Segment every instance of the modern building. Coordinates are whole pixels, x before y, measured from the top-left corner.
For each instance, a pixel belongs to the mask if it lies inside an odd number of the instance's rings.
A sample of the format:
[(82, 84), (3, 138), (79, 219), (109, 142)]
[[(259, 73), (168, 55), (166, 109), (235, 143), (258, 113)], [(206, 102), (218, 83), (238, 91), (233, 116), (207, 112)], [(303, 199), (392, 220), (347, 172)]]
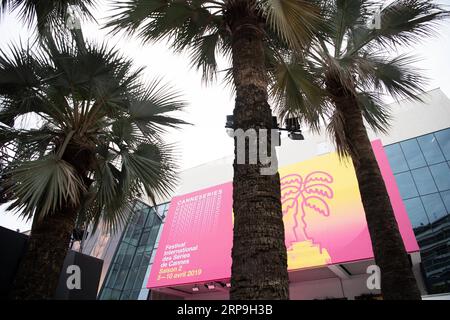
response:
[[(181, 174), (179, 186), (173, 199), (161, 199), (159, 206), (152, 207), (145, 201), (138, 201), (133, 205), (134, 217), (123, 229), (114, 235), (106, 234), (101, 226), (84, 244), (83, 252), (105, 260), (98, 299), (227, 299), (229, 288), (229, 244), (232, 226), (228, 187), (233, 176), (231, 156), (186, 170)], [(391, 127), (387, 135), (368, 131), (387, 185), (405, 244), (410, 254), (413, 270), (424, 298), (434, 295), (450, 293), (450, 101), (439, 88), (421, 95), (422, 102), (405, 100), (388, 105), (392, 115)], [(320, 187), (325, 198), (302, 198), (302, 219), (310, 219), (308, 231), (304, 225), (302, 241), (286, 241), (290, 252), (290, 299), (362, 299), (379, 294), (379, 290), (367, 288), (368, 267), (375, 264), (370, 250), (361, 201), (356, 194), (353, 166), (347, 163), (335, 164), (334, 145), (325, 133), (320, 135), (304, 131), (305, 141), (282, 140), (282, 145), (277, 150), (283, 187), (296, 188), (292, 176), (304, 178), (302, 188), (309, 188), (306, 181), (326, 181)], [(355, 237), (342, 241), (342, 247), (335, 247), (333, 234), (346, 229), (346, 220), (356, 233)], [(316, 201), (315, 206), (325, 205), (328, 214), (316, 215), (308, 210), (308, 201)], [(200, 267), (177, 273), (173, 267), (195, 266), (198, 262)], [(211, 250), (203, 239), (217, 240), (217, 250)], [(285, 220), (285, 228), (290, 232), (290, 222)], [(176, 238), (181, 234), (187, 235), (185, 241)], [(309, 175), (300, 173), (310, 167)], [(208, 230), (200, 237), (198, 230)], [(344, 195), (352, 194), (350, 201)], [(285, 209), (286, 218), (291, 213)], [(294, 200), (285, 198), (286, 203)], [(297, 234), (298, 228), (291, 234)]]

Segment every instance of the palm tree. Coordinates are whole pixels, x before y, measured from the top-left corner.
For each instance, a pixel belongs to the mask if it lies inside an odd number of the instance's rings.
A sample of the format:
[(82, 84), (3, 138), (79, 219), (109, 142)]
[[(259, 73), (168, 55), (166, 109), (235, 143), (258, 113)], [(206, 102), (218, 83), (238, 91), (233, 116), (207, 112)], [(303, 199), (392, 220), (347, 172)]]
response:
[[(28, 249), (20, 265), (11, 296), (16, 299), (51, 299), (54, 294), (72, 233), (77, 224), (93, 223), (95, 227), (101, 220), (114, 232), (129, 216), (127, 209), (129, 203), (137, 197), (148, 195), (152, 200), (157, 196), (167, 196), (174, 186), (176, 165), (174, 161), (172, 147), (163, 142), (162, 134), (166, 128), (179, 126), (185, 122), (169, 115), (185, 106), (179, 94), (160, 80), (155, 80), (147, 85), (142, 82), (142, 68), (134, 68), (132, 62), (105, 45), (88, 44), (82, 50), (70, 40), (46, 38), (44, 47), (31, 48), (11, 47), (10, 53), (0, 52), (0, 121), (11, 126), (0, 126), (0, 145), (11, 143), (16, 145), (15, 161), (10, 162), (5, 170), (7, 179), (3, 183), (12, 202), (8, 209), (17, 211), (22, 217), (33, 220), (32, 232), (28, 242)], [(20, 129), (16, 125), (32, 113), (37, 124), (34, 128)]]
[[(307, 42), (320, 16), (315, 1), (295, 0), (193, 0), (189, 1), (169, 0), (130, 0), (116, 3), (108, 27), (112, 27), (113, 32), (124, 30), (137, 34), (145, 42), (170, 39), (172, 48), (176, 51), (188, 50), (194, 67), (202, 71), (205, 80), (213, 80), (217, 71), (216, 55), (220, 53), (232, 58), (231, 74), (236, 94), (234, 114), (234, 129), (250, 130), (273, 129), (272, 114), (268, 101), (268, 76), (266, 68), (266, 55), (271, 53), (271, 48), (276, 46), (301, 48)], [(279, 175), (260, 175), (260, 169), (268, 166), (258, 159), (257, 164), (238, 164), (235, 159), (233, 186), (234, 233), (232, 255), (231, 299), (288, 299), (288, 286), (287, 261), (280, 198), (280, 182)], [(235, 140), (235, 157), (237, 153), (237, 145)], [(267, 148), (272, 151), (270, 140)]]
[[(324, 3), (328, 10), (326, 17), (329, 29), (318, 35), (312, 43), (306, 55), (299, 54), (279, 59), (272, 69), (274, 76), (273, 94), (278, 97), (279, 114), (283, 117), (299, 116), (301, 120), (318, 130), (322, 122), (328, 122), (327, 130), (334, 140), (340, 156), (350, 155), (355, 168), (372, 243), (376, 263), (381, 268), (381, 288), (384, 299), (417, 299), (421, 298), (398, 227), (387, 191), (366, 130), (364, 120), (375, 130), (387, 131), (389, 126), (389, 112), (381, 101), (381, 95), (388, 94), (396, 99), (404, 97), (417, 99), (417, 94), (423, 91), (424, 77), (410, 64), (415, 61), (414, 57), (407, 55), (400, 55), (393, 58), (387, 53), (400, 45), (414, 43), (423, 38), (432, 34), (437, 21), (447, 15), (439, 6), (427, 0), (397, 0), (382, 9), (377, 18), (382, 23), (376, 29), (366, 24), (377, 9), (376, 4), (368, 0), (332, 0)], [(310, 99), (319, 90), (323, 90), (325, 95)], [(299, 76), (302, 79), (308, 78), (310, 82), (298, 81)]]

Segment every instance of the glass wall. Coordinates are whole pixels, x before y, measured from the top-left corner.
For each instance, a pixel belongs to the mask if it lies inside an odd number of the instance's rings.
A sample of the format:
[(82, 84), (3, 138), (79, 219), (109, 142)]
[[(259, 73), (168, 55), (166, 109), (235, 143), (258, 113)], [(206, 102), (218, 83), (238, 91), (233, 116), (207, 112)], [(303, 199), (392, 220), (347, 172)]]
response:
[(441, 131), (393, 144), (385, 147), (386, 152), (414, 230), (421, 252), (423, 270), (429, 294), (450, 292), (450, 151), (450, 128)]
[(151, 207), (137, 200), (133, 207), (134, 214), (124, 230), (121, 240), (118, 245), (105, 281), (99, 296), (100, 300), (128, 300), (147, 299), (148, 293), (145, 282), (148, 277), (161, 234), (163, 222), (168, 209), (168, 204), (163, 204), (156, 207)]

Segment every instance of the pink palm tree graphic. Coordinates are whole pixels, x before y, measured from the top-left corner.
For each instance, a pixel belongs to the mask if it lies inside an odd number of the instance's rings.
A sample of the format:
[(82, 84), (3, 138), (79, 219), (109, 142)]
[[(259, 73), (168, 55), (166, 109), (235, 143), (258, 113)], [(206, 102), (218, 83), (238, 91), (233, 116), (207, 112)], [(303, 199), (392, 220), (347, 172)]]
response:
[(281, 179), (281, 197), (283, 212), (283, 219), (285, 224), (286, 236), (285, 242), (288, 249), (292, 247), (294, 243), (305, 241), (310, 241), (314, 244), (318, 245), (322, 249), (319, 239), (315, 239), (313, 234), (308, 233), (307, 213), (315, 212), (327, 218), (330, 214), (330, 209), (327, 201), (335, 196), (329, 184), (333, 183), (333, 178), (329, 173), (322, 171), (315, 171), (310, 173), (304, 178), (298, 174), (292, 174), (285, 176)]

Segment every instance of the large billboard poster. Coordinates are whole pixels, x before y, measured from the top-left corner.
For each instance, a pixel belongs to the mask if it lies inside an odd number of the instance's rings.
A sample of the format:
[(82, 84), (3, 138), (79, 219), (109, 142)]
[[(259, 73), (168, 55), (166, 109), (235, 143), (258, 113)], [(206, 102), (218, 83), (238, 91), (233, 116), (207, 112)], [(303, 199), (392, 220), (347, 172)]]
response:
[[(288, 267), (290, 271), (301, 269), (373, 258), (370, 238), (352, 161), (341, 161), (335, 153), (330, 153), (280, 169), (283, 218), (285, 226), (285, 240), (288, 256)], [(171, 203), (161, 239), (147, 285), (148, 288), (171, 286), (189, 283), (196, 283), (230, 278), (231, 272), (232, 224), (232, 182), (173, 198)], [(386, 184), (405, 245), (410, 253), (419, 249), (387, 159), (380, 141), (374, 141), (373, 147)]]
[(158, 287), (184, 283), (207, 281), (213, 279), (221, 279), (230, 274), (231, 262), (232, 230), (232, 183), (227, 183), (189, 194), (176, 197), (171, 201), (163, 231), (150, 276), (147, 287)]

